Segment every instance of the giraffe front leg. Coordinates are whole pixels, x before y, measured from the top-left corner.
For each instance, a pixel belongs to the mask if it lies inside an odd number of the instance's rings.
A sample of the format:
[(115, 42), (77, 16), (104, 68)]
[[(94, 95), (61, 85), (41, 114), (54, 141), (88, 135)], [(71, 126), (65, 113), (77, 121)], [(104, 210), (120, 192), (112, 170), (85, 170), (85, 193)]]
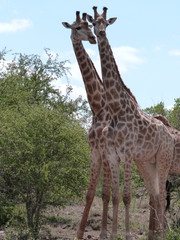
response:
[(123, 196), (123, 200), (125, 207), (125, 220), (126, 236), (126, 240), (131, 240), (132, 238), (132, 236), (130, 232), (130, 211), (131, 195), (131, 191), (130, 187), (131, 183), (131, 174), (132, 170), (133, 160), (127, 159), (126, 158), (124, 162), (123, 160), (124, 176), (124, 183)]
[(107, 158), (104, 154), (103, 159), (103, 181), (102, 194), (103, 206), (102, 223), (102, 227), (100, 235), (100, 240), (103, 239), (107, 239), (107, 227), (108, 211), (108, 207), (110, 199), (111, 181), (111, 174), (109, 164), (107, 160)]
[(118, 217), (119, 197), (120, 199), (119, 188), (119, 176), (120, 172), (119, 167), (119, 161), (120, 161), (118, 156), (114, 148), (112, 148), (111, 153), (109, 156), (109, 160), (111, 172), (112, 188), (112, 195), (113, 213), (112, 231), (110, 239), (113, 240), (115, 239), (117, 235)]
[(155, 207), (154, 199), (152, 194), (150, 194), (150, 199), (149, 203), (150, 209), (149, 224), (148, 240), (153, 240), (154, 236), (153, 238), (154, 235), (155, 227), (156, 216)]
[(112, 240), (116, 239), (117, 235), (118, 218), (118, 214), (119, 200), (119, 185), (118, 187), (116, 186), (115, 185), (113, 189), (112, 187), (112, 195), (113, 211), (113, 217), (112, 228), (112, 232), (110, 238), (110, 240)]
[(90, 180), (88, 190), (86, 196), (86, 204), (84, 208), (83, 214), (81, 220), (78, 231), (77, 232), (77, 238), (79, 239), (83, 239), (83, 237), (87, 221), (87, 220), (92, 203), (95, 195), (96, 187), (99, 177), (101, 166), (101, 159), (99, 153), (96, 149), (94, 149), (92, 150), (91, 163), (91, 167)]

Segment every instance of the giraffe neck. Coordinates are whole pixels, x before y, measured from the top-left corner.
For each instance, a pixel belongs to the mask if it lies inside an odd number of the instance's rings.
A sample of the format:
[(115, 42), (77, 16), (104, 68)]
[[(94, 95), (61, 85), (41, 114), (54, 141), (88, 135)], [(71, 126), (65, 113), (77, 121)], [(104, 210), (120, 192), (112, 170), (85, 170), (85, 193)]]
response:
[(104, 107), (105, 103), (105, 99), (104, 88), (101, 80), (95, 68), (93, 63), (89, 57), (89, 56), (85, 50), (81, 41), (75, 41), (73, 42), (73, 46), (74, 50), (80, 69), (84, 83), (86, 91), (89, 104), (91, 109), (94, 116), (98, 114), (100, 110)]
[(108, 40), (105, 35), (105, 37), (103, 38), (98, 38), (98, 44), (101, 62), (102, 73), (102, 77), (108, 105), (112, 113), (113, 114), (117, 114), (122, 110), (126, 108), (127, 106), (132, 104), (136, 107), (138, 107), (137, 101), (136, 100), (134, 96), (131, 92), (129, 88), (127, 88), (122, 79), (119, 72), (116, 62), (114, 58), (113, 53)]

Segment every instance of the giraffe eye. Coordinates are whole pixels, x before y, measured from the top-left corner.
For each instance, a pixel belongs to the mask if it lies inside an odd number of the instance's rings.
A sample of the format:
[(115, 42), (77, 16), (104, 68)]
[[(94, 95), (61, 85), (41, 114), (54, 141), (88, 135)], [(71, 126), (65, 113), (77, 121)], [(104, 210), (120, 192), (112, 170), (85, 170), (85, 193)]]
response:
[(80, 30), (81, 28), (82, 27), (77, 27), (76, 30)]

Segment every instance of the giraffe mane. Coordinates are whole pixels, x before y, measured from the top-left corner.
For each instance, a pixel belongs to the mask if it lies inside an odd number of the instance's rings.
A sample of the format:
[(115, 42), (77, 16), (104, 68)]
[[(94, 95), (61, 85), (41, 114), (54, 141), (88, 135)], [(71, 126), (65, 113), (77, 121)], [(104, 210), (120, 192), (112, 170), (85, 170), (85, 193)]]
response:
[(126, 91), (132, 98), (138, 107), (138, 103), (135, 97), (129, 88), (127, 87), (122, 79), (120, 74), (116, 63), (115, 63), (119, 77), (120, 80), (123, 86)]
[[(138, 103), (135, 97), (129, 88), (127, 87), (122, 79), (120, 74), (119, 71), (118, 67), (115, 60), (114, 61), (114, 57), (113, 59), (114, 63), (117, 70), (116, 73), (117, 71), (118, 76), (123, 87), (126, 91), (131, 98), (132, 96), (132, 100), (133, 99), (135, 104), (136, 104), (137, 107), (138, 105)], [(110, 47), (110, 50), (112, 53), (113, 56), (113, 53)]]

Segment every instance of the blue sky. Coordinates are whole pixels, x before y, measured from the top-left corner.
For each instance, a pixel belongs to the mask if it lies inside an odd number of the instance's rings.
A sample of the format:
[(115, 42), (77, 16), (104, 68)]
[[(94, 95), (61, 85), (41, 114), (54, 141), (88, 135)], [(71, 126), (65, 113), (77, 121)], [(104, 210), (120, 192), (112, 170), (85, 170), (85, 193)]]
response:
[[(174, 99), (180, 97), (180, 29), (179, 25), (180, 21), (180, 0), (153, 0), (149, 1), (141, 0), (93, 0), (89, 1), (81, 0), (17, 0), (0, 0), (0, 51), (5, 47), (13, 52), (32, 54), (37, 54), (44, 57), (44, 48), (49, 48), (51, 51), (60, 55), (60, 60), (70, 60), (71, 74), (68, 81), (73, 87), (73, 92), (72, 97), (77, 97), (80, 93), (84, 98), (86, 95), (80, 72), (74, 54), (70, 37), (70, 30), (64, 28), (61, 22), (64, 21), (71, 23), (75, 20), (75, 13), (78, 9), (81, 13), (86, 12), (93, 15), (92, 7), (97, 6), (100, 14), (104, 6), (108, 7), (107, 17), (117, 17), (117, 21), (107, 29), (107, 35), (117, 62), (119, 70), (125, 83), (131, 90), (134, 94), (141, 108), (150, 107), (162, 101), (165, 103), (165, 107), (171, 107), (174, 103)], [(98, 70), (101, 75), (99, 57), (97, 45), (91, 45), (88, 43), (83, 43)], [(54, 84), (64, 92), (67, 81), (64, 77)]]

